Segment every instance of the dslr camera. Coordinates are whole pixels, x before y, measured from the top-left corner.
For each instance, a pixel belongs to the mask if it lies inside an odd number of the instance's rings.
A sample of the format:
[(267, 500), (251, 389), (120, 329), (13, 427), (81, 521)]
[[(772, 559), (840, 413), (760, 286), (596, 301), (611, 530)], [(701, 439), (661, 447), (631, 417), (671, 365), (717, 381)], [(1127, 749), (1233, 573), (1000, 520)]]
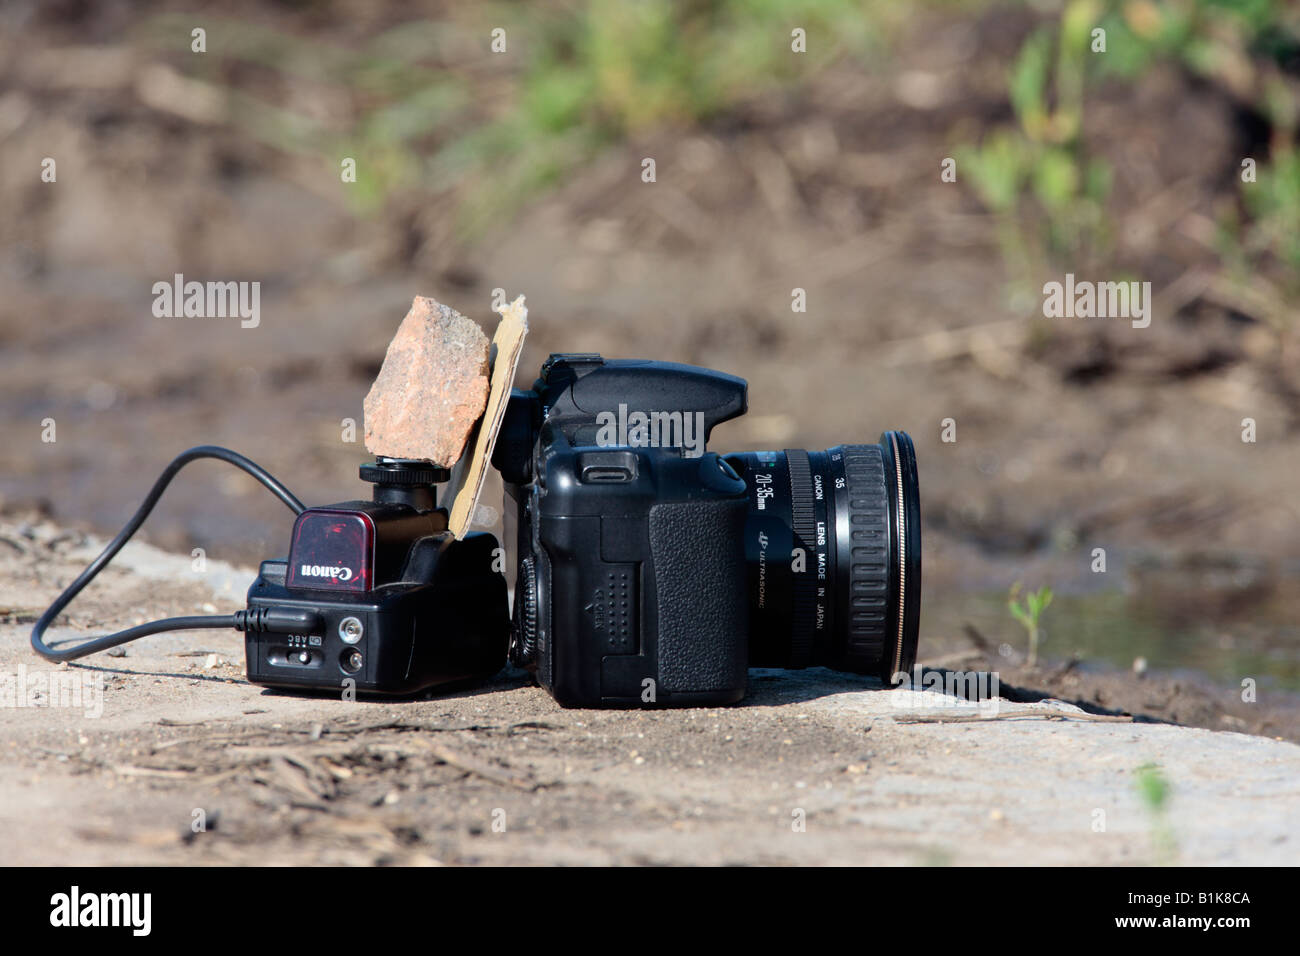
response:
[(596, 354), (553, 354), (531, 390), (512, 392), (492, 459), (507, 488), (505, 540), (515, 548), (515, 587), (509, 656), (566, 707), (707, 706), (734, 703), (745, 695), (747, 668), (820, 666), (875, 675), (887, 684), (914, 667), (921, 577), (917, 469), (913, 444), (904, 432), (886, 431), (876, 445), (840, 445), (821, 452), (792, 449), (718, 455), (704, 449), (713, 426), (747, 411), (747, 383), (720, 372), (667, 362), (604, 359)]

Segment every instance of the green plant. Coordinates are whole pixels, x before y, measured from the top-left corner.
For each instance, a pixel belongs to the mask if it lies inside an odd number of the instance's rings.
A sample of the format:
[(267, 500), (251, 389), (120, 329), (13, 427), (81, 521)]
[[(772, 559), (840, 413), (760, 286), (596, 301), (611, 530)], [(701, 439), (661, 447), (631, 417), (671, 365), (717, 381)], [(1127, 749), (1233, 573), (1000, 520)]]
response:
[(1026, 629), (1028, 638), (1028, 649), (1027, 664), (1031, 667), (1036, 666), (1040, 633), (1040, 620), (1042, 613), (1052, 602), (1053, 593), (1050, 587), (1044, 586), (1034, 592), (1025, 594), (1023, 604), (1019, 598), (1022, 585), (1018, 582), (1011, 587), (1008, 598), (1008, 608), (1013, 617)]
[(1177, 855), (1177, 843), (1168, 819), (1168, 807), (1172, 794), (1172, 786), (1165, 777), (1161, 768), (1153, 763), (1146, 763), (1135, 769), (1135, 783), (1140, 799), (1146, 807), (1151, 818), (1153, 851), (1157, 865), (1170, 865)]
[(1008, 75), (1008, 94), (1017, 122), (1015, 126), (992, 131), (978, 146), (959, 151), (959, 162), (969, 173), (978, 197), (997, 216), (999, 241), (1014, 278), (1032, 286), (1051, 261), (1085, 262), (1103, 255), (1109, 242), (1102, 213), (1110, 188), (1111, 175), (1108, 163), (1087, 154), (1082, 138), (1085, 83), (1089, 61), (1090, 35), (1100, 11), (1098, 0), (1073, 0), (1065, 6), (1058, 27), (1040, 27), (1026, 39)]
[[(1109, 164), (1087, 152), (1081, 136), (1086, 87), (1090, 81), (1111, 78), (1128, 84), (1158, 65), (1174, 65), (1215, 85), (1248, 109), (1265, 117), (1272, 128), (1270, 158), (1260, 159), (1258, 182), (1244, 184), (1242, 207), (1222, 214), (1218, 237), (1229, 293), (1246, 310), (1286, 334), (1300, 299), (1300, 227), (1300, 165), (1294, 155), (1299, 103), (1287, 71), (1300, 53), (1300, 9), (1290, 0), (1067, 0), (1057, 23), (1038, 28), (1025, 40), (1008, 75), (1008, 94), (1016, 124), (989, 132), (979, 144), (956, 152), (979, 198), (996, 215), (998, 239), (1013, 283), (1030, 292), (1040, 276), (1064, 262), (1079, 270), (1107, 256), (1111, 241), (1103, 212), (1112, 184)], [(1104, 30), (1105, 53), (1093, 55), (1094, 29)]]
[[(873, 0), (718, 0), (683, 5), (666, 0), (588, 0), (562, 15), (541, 10), (527, 28), (529, 51), (512, 108), (433, 157), (434, 174), (482, 180), (485, 188), (471, 190), (461, 211), (463, 227), (473, 233), (495, 215), (504, 212), (614, 142), (641, 138), (656, 128), (695, 126), (758, 94), (801, 80), (841, 57), (861, 57), (879, 48), (879, 37), (899, 12)], [(791, 52), (791, 29), (801, 27), (809, 38), (806, 54)]]
[(1271, 327), (1281, 344), (1280, 354), (1287, 355), (1287, 341), (1292, 332), (1296, 314), (1300, 309), (1300, 155), (1290, 146), (1281, 147), (1271, 163), (1258, 165), (1256, 182), (1243, 182), (1240, 187), (1244, 217), (1239, 209), (1226, 203), (1220, 214), (1215, 245), (1222, 264), (1221, 293), (1241, 312), (1261, 320)]
[(1257, 163), (1254, 177), (1241, 176), (1240, 189), (1242, 216), (1237, 208), (1227, 207), (1220, 216), (1217, 247), (1234, 300), (1241, 304), (1241, 310), (1271, 325), (1281, 344), (1280, 354), (1286, 357), (1296, 312), (1300, 310), (1300, 153), (1296, 145), (1296, 131), (1300, 123), (1300, 98), (1292, 86), (1276, 77), (1266, 84), (1265, 109), (1272, 128), (1270, 160)]
[(1300, 12), (1290, 0), (1147, 0), (1111, 0), (1099, 24), (1107, 31), (1108, 52), (1100, 66), (1100, 74), (1132, 79), (1160, 61), (1175, 61), (1197, 74), (1242, 93), (1259, 67), (1271, 63), (1281, 64), (1293, 57), (1300, 42)]
[[(196, 89), (224, 101), (226, 116), (254, 140), (336, 169), (342, 157), (356, 157), (356, 183), (343, 193), (361, 212), (376, 211), (390, 196), (405, 190), (455, 190), (459, 227), (471, 235), (615, 142), (638, 139), (659, 128), (696, 125), (762, 93), (800, 82), (836, 60), (876, 53), (882, 36), (909, 15), (905, 6), (880, 0), (700, 0), (686, 4), (663, 0), (576, 0), (564, 3), (452, 5), (436, 20), (414, 20), (357, 41), (350, 48), (257, 23), (230, 18), (207, 17), (211, 53), (176, 61)], [(153, 50), (173, 52), (192, 27), (189, 15), (163, 12), (144, 22), (136, 39)], [(505, 53), (491, 52), (488, 39), (498, 26), (505, 30)], [(806, 53), (791, 50), (794, 28), (806, 32)], [(271, 102), (264, 89), (299, 94)], [(247, 76), (274, 81), (247, 85)]]

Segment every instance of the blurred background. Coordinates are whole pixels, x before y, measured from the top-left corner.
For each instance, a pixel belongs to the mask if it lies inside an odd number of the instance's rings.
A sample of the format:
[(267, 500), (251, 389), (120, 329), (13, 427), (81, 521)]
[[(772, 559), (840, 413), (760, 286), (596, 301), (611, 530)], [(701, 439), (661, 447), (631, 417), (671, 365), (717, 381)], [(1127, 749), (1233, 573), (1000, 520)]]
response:
[[(750, 414), (714, 434), (717, 451), (874, 441), (884, 427), (907, 429), (919, 449), (924, 527), (923, 657), (963, 648), (971, 630), (1022, 651), (1027, 637), (1006, 606), (1013, 584), (1055, 593), (1041, 620), (1045, 658), (1192, 675), (1233, 692), (1244, 676), (1276, 690), (1300, 691), (1300, 388), (1295, 320), (1300, 304), (1300, 7), (1280, 0), (1079, 0), (1027, 3), (866, 0), (664, 0), (454, 4), (341, 0), (199, 3), (8, 1), (0, 7), (0, 501), (6, 516), (46, 515), (75, 529), (116, 532), (171, 456), (196, 443), (226, 444), (264, 464), (311, 504), (359, 495), (363, 398), (413, 295), (432, 295), (493, 330), (492, 290), (527, 295), (531, 327), (518, 384), (527, 385), (551, 350), (666, 359), (719, 368), (750, 380)], [(201, 464), (172, 486), (144, 535), (161, 546), (247, 564), (286, 550), (290, 516), (246, 476)], [(1152, 282), (1154, 321), (1140, 331), (1121, 320), (1044, 319), (1042, 285), (1069, 272), (1084, 280)], [(185, 279), (261, 282), (261, 324), (153, 316), (153, 282)], [(806, 291), (807, 312), (792, 312), (792, 290)], [(641, 181), (644, 158), (655, 159), (656, 182)], [(56, 182), (41, 181), (44, 159), (56, 160)], [(45, 419), (57, 421), (57, 441), (41, 441)], [(1257, 441), (1242, 442), (1244, 418), (1256, 422)], [(483, 498), (499, 509), (499, 482)]]

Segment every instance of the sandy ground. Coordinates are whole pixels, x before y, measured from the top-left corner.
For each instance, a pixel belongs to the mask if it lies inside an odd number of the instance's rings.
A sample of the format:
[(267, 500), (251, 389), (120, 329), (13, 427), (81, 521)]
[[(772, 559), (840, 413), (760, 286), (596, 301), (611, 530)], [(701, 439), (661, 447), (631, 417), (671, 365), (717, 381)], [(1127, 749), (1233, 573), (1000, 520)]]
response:
[[(96, 656), (83, 667), (51, 667), (32, 654), (26, 643), (31, 619), (96, 551), (99, 543), (43, 525), (3, 528), (5, 574), (0, 577), (0, 675), (71, 673), (88, 682), (79, 706), (0, 707), (0, 824), (6, 834), (0, 862), (16, 864), (495, 864), (788, 864), (1278, 864), (1294, 862), (1300, 837), (1300, 746), (1277, 739), (1094, 716), (1061, 701), (999, 702), (996, 719), (948, 720), (982, 712), (953, 698), (881, 691), (873, 680), (819, 670), (796, 673), (752, 671), (750, 698), (735, 708), (631, 713), (563, 710), (518, 671), (462, 694), (405, 702), (353, 702), (270, 693), (243, 680), (242, 637), (230, 630), (159, 636), (132, 644), (124, 657)], [(213, 562), (197, 575), (190, 559), (132, 543), (53, 637), (71, 637), (166, 614), (233, 610), (251, 572)], [(1157, 815), (1138, 796), (1137, 768), (1157, 763), (1173, 794)]]

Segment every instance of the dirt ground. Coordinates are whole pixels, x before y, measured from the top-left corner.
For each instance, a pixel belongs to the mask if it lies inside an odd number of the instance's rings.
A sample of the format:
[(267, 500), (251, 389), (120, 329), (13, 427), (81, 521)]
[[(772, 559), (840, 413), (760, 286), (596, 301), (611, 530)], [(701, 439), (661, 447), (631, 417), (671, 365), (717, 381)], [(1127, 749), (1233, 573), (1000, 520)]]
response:
[[(30, 696), (14, 689), (0, 713), (0, 822), (7, 834), (0, 863), (183, 864), (668, 864), (1022, 864), (1265, 863), (1293, 861), (1300, 746), (1279, 739), (1177, 727), (1164, 722), (1178, 708), (1194, 720), (1195, 695), (1158, 682), (1090, 681), (1068, 671), (1007, 670), (995, 717), (958, 697), (886, 692), (872, 679), (815, 669), (804, 672), (752, 671), (748, 699), (734, 708), (639, 712), (564, 710), (516, 670), (474, 689), (412, 701), (351, 701), (271, 692), (244, 681), (242, 639), (234, 630), (157, 635), (74, 665), (49, 666), (30, 652), (27, 633), (40, 609), (103, 544), (45, 523), (0, 526), (0, 601), (9, 622), (0, 626), (0, 676), (11, 688), (37, 674), (81, 681), (82, 697), (56, 701), (52, 684)], [(189, 559), (133, 543), (53, 634), (66, 640), (162, 615), (230, 611), (252, 572), (212, 562), (198, 575)], [(1176, 796), (1159, 817), (1138, 800), (1135, 773), (1154, 761)], [(1295, 710), (1228, 718), (1215, 707), (1210, 725), (1298, 730)], [(1129, 699), (1154, 705), (1122, 719)], [(1160, 835), (1168, 829), (1178, 837), (1172, 851)]]

